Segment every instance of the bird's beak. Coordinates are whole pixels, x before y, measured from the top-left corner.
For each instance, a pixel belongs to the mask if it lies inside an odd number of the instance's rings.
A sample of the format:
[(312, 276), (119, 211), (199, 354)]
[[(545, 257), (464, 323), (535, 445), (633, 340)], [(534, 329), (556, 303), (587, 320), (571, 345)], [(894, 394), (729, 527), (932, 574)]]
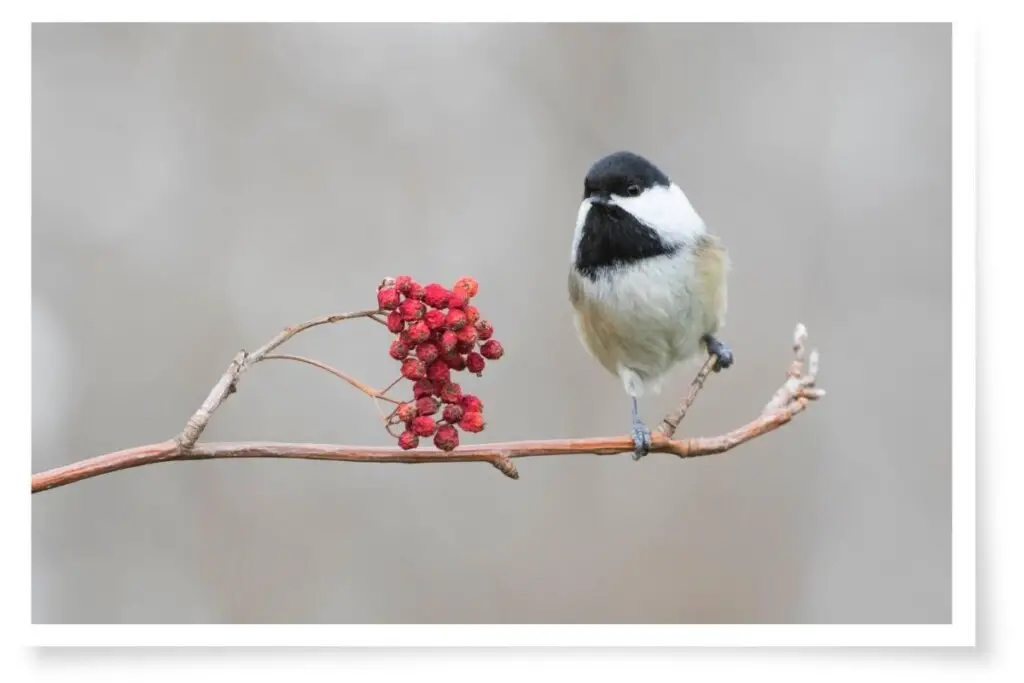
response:
[(599, 193), (592, 193), (589, 197), (592, 204), (597, 205), (608, 205), (611, 203), (610, 198)]

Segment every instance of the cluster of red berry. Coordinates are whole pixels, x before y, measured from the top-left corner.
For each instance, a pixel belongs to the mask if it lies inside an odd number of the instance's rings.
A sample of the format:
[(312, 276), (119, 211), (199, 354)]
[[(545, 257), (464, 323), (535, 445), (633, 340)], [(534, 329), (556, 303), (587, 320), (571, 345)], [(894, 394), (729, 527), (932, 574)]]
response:
[[(420, 437), (434, 437), (433, 442), (440, 450), (453, 451), (459, 444), (458, 428), (468, 432), (481, 432), (485, 426), (482, 401), (474, 395), (463, 393), (460, 385), (452, 380), (452, 372), (468, 371), (480, 377), (488, 360), (496, 360), (505, 354), (501, 344), (493, 338), (493, 327), (470, 302), (480, 289), (477, 281), (470, 277), (461, 277), (450, 290), (436, 283), (424, 286), (407, 276), (400, 276), (378, 289), (378, 306), (389, 312), (386, 322), (389, 330), (397, 336), (388, 350), (391, 357), (401, 362), (401, 375), (413, 383), (413, 402), (400, 403), (390, 417), (392, 423), (404, 423), (405, 431), (397, 438), (401, 449), (410, 450), (418, 447)], [(440, 420), (434, 419), (440, 411)]]

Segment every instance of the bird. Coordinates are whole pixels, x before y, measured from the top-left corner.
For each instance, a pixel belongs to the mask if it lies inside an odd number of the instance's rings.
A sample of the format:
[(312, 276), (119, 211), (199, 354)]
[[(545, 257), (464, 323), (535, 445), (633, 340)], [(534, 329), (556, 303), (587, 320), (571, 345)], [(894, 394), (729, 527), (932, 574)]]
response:
[(618, 151), (599, 158), (587, 171), (572, 241), (568, 288), (576, 330), (585, 350), (607, 371), (618, 376), (631, 403), (633, 459), (639, 462), (650, 450), (652, 433), (640, 417), (639, 400), (647, 391), (657, 393), (672, 370), (703, 352), (716, 356), (715, 372), (731, 367), (734, 360), (732, 349), (718, 337), (727, 312), (727, 279), (732, 265), (721, 239), (711, 233), (681, 188), (650, 160), (634, 152)]

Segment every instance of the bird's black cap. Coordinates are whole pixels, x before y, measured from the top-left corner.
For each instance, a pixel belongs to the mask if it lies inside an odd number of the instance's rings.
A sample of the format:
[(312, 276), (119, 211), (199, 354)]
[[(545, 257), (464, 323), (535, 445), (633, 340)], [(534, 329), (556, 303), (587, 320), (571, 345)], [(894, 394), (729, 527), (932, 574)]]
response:
[(608, 155), (595, 162), (589, 169), (584, 182), (584, 196), (606, 197), (610, 195), (628, 196), (656, 186), (669, 186), (670, 179), (656, 166), (644, 157), (630, 151), (620, 151)]

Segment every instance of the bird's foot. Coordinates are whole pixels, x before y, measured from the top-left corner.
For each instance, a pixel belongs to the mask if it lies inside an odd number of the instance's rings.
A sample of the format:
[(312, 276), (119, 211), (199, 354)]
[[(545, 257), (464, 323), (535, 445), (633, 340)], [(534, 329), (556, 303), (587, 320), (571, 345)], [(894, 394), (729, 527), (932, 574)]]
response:
[(705, 343), (709, 354), (716, 356), (717, 360), (714, 370), (718, 372), (724, 369), (728, 369), (733, 363), (734, 359), (731, 348), (710, 334), (705, 337)]
[(650, 430), (640, 419), (635, 419), (633, 423), (632, 432), (632, 437), (634, 445), (633, 460), (637, 461), (647, 455), (650, 449), (652, 442), (652, 435)]

